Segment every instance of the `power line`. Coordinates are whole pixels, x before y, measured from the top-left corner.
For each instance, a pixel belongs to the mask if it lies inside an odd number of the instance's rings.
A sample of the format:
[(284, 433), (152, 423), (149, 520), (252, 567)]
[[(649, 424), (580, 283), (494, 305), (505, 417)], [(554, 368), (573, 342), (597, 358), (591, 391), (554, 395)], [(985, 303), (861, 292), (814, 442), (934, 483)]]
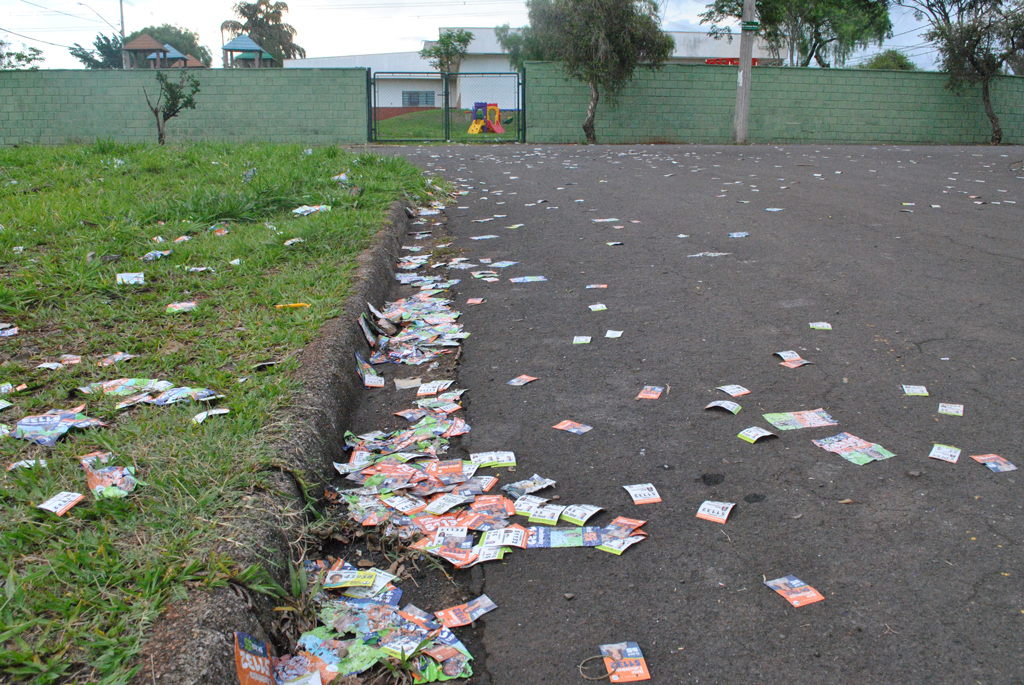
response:
[(441, 6), (476, 7), (483, 5), (516, 4), (523, 5), (522, 0), (475, 0), (471, 2), (464, 0), (433, 2), (425, 2), (418, 0), (414, 2), (397, 2), (339, 5), (335, 4), (321, 5), (305, 5), (305, 9), (351, 10), (358, 9), (410, 9), (436, 7)]
[(66, 45), (58, 44), (27, 36), (0, 27), (0, 31), (31, 41), (68, 49), (72, 49), (72, 47)]
[(31, 0), (21, 0), (21, 2), (40, 8), (46, 11), (65, 15), (74, 18), (98, 23), (97, 20), (61, 11), (49, 8), (30, 1)]

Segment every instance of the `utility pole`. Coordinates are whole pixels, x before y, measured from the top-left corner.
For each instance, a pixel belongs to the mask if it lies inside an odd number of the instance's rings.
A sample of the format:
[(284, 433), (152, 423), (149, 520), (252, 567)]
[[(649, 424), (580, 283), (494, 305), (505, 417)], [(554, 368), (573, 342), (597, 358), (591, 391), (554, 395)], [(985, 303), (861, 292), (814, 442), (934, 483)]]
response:
[(752, 55), (754, 39), (759, 28), (756, 18), (755, 0), (743, 0), (742, 27), (740, 47), (740, 64), (738, 72), (737, 91), (733, 127), (735, 143), (741, 144), (746, 142), (748, 126), (750, 99), (750, 86), (752, 67)]
[(123, 0), (120, 0), (120, 31), (122, 43), (122, 68), (126, 70), (129, 68), (128, 61), (128, 56), (126, 51), (124, 51), (125, 37), (125, 26), (124, 19)]

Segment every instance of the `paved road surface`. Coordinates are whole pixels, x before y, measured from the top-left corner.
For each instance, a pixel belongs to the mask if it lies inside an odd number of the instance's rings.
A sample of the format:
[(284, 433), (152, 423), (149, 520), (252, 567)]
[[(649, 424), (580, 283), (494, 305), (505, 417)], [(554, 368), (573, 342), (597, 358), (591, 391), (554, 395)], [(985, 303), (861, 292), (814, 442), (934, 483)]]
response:
[[(486, 594), (500, 607), (482, 620), (488, 673), (496, 685), (583, 683), (575, 666), (605, 643), (638, 641), (656, 683), (1010, 683), (1024, 679), (1024, 544), (1022, 472), (995, 474), (968, 456), (995, 453), (1021, 465), (1024, 352), (1021, 323), (1024, 198), (1020, 148), (821, 146), (674, 146), (602, 147), (508, 145), (404, 148), (392, 151), (470, 191), (447, 214), (465, 257), (518, 261), (494, 284), (463, 275), (457, 298), (469, 331), (459, 372), (472, 431), (463, 442), (470, 451), (515, 450), (519, 477), (539, 473), (559, 482), (541, 495), (604, 506), (598, 525), (620, 515), (647, 520), (648, 539), (617, 556), (593, 549), (529, 550), (484, 566)], [(752, 445), (736, 438), (748, 426), (771, 428), (761, 414), (824, 408), (840, 425), (787, 431)], [(859, 467), (811, 443), (844, 431), (880, 444), (897, 456)], [(792, 573), (824, 594), (825, 601), (795, 609), (762, 582)], [(738, 415), (704, 410), (725, 383), (750, 388)], [(702, 500), (737, 502), (725, 526), (694, 518)], [(664, 502), (635, 507), (622, 485), (653, 482)], [(935, 442), (963, 449), (956, 464), (927, 458)], [(814, 364), (789, 370), (772, 353), (793, 349)], [(583, 436), (551, 429), (564, 418), (594, 426)], [(668, 388), (655, 402), (633, 399), (648, 383)], [(940, 401), (966, 405), (963, 418), (937, 414)], [(926, 385), (930, 397), (904, 397), (901, 384)], [(540, 378), (523, 388), (505, 384), (520, 373)], [(545, 275), (547, 282), (512, 284), (509, 276)], [(815, 321), (831, 322), (833, 332), (810, 330)], [(481, 306), (463, 306), (467, 297), (486, 297)], [(573, 345), (580, 335), (593, 336), (590, 345)], [(608, 329), (624, 331), (619, 339), (604, 338)]]

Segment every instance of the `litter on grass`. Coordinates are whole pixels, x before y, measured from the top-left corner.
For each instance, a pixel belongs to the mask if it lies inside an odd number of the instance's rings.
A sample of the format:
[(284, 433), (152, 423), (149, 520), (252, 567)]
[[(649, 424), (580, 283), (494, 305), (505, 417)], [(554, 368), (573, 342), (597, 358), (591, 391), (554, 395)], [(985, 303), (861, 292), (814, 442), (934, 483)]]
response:
[(696, 517), (702, 519), (724, 524), (735, 504), (726, 502), (704, 501), (699, 508)]
[(7, 337), (13, 337), (19, 333), (19, 328), (9, 323), (0, 323), (0, 337), (6, 338)]
[(62, 516), (74, 506), (84, 500), (84, 495), (72, 492), (62, 491), (37, 506), (37, 508), (52, 512), (58, 516)]
[(869, 442), (845, 432), (838, 435), (813, 441), (814, 444), (827, 451), (837, 454), (855, 465), (864, 465), (873, 461), (887, 459), (896, 455), (877, 444)]
[(764, 584), (783, 596), (793, 607), (800, 607), (823, 600), (825, 598), (816, 590), (791, 574), (783, 577), (768, 581)]
[(133, 491), (138, 483), (134, 475), (134, 468), (123, 466), (102, 466), (96, 468), (97, 462), (104, 465), (114, 456), (108, 452), (94, 452), (80, 458), (80, 463), (86, 474), (87, 484), (97, 500), (107, 498), (124, 498)]
[(1006, 459), (994, 454), (988, 454), (984, 455), (971, 455), (971, 458), (980, 463), (983, 464), (993, 472), (998, 473), (1007, 472), (1017, 470), (1017, 467)]
[(741, 406), (737, 403), (731, 401), (719, 400), (710, 403), (705, 407), (706, 411), (708, 409), (720, 408), (730, 412), (735, 415), (741, 410)]
[(42, 446), (53, 446), (57, 440), (72, 428), (84, 429), (94, 427), (104, 427), (108, 425), (98, 419), (89, 417), (83, 413), (85, 404), (68, 410), (52, 409), (42, 414), (26, 416), (19, 420), (14, 430), (11, 434), (13, 438), (26, 440)]
[(191, 422), (196, 425), (203, 423), (209, 416), (223, 415), (227, 414), (231, 411), (226, 408), (217, 408), (201, 412), (192, 418)]
[(127, 272), (125, 273), (120, 273), (116, 274), (116, 283), (122, 285), (145, 285), (145, 277), (143, 272)]
[(931, 458), (953, 463), (957, 463), (961, 451), (960, 449), (952, 446), (938, 444), (934, 444), (932, 449), (928, 456)]
[(173, 250), (162, 251), (155, 250), (145, 254), (140, 260), (147, 262), (155, 261), (167, 256), (173, 255)]
[(97, 363), (98, 366), (103, 367), (114, 365), (114, 364), (134, 358), (134, 355), (124, 352), (118, 352), (104, 358)]
[(837, 425), (839, 424), (826, 412), (822, 409), (816, 409), (796, 412), (762, 414), (764, 419), (780, 430), (789, 430)]
[(316, 213), (331, 211), (332, 207), (328, 205), (321, 204), (317, 205), (304, 205), (292, 210), (292, 213), (297, 216), (307, 216)]
[(169, 303), (166, 308), (166, 313), (188, 312), (192, 311), (196, 308), (197, 304), (195, 301), (188, 301), (184, 302)]
[(765, 429), (754, 426), (746, 429), (740, 432), (737, 437), (751, 444), (762, 438), (769, 437), (777, 437), (775, 434)]

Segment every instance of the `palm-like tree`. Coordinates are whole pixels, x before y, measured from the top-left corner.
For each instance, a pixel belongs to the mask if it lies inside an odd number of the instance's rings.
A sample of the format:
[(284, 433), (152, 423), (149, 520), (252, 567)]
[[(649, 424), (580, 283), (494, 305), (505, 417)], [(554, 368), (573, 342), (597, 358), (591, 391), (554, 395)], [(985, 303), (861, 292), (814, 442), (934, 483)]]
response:
[(222, 23), (221, 30), (235, 37), (241, 34), (246, 34), (274, 58), (277, 66), (283, 66), (283, 58), (304, 58), (307, 52), (293, 41), (297, 31), (293, 26), (282, 22), (283, 14), (289, 11), (286, 2), (270, 2), (270, 0), (257, 0), (253, 2), (239, 2), (233, 7), (234, 12), (243, 21), (229, 20)]

